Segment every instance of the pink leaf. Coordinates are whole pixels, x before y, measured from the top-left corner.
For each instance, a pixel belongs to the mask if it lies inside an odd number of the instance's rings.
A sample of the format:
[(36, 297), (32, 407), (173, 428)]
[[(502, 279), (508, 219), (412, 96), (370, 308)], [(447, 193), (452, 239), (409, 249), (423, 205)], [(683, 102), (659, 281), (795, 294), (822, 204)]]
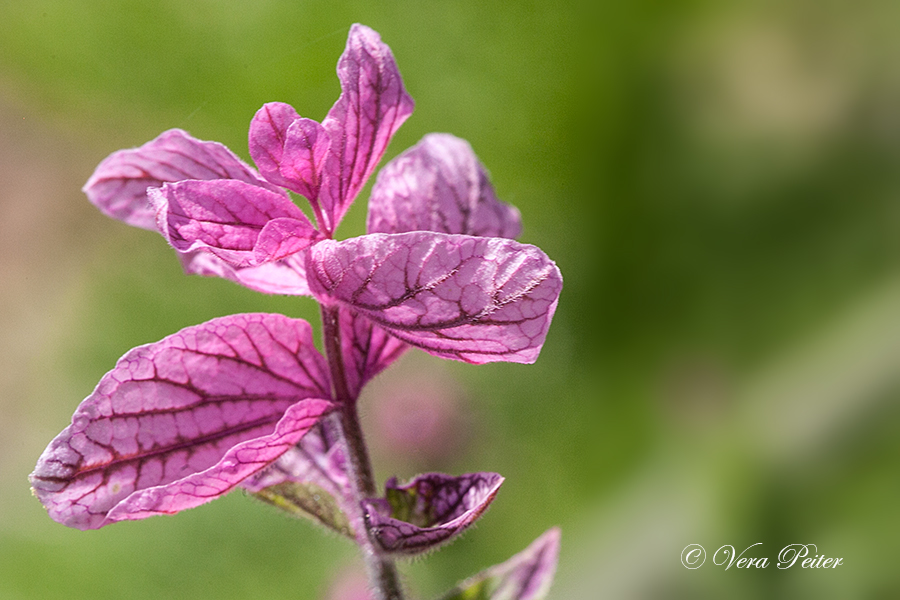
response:
[(101, 162), (83, 188), (90, 201), (105, 214), (133, 226), (156, 231), (155, 212), (149, 204), (146, 195), (147, 188), (160, 187), (163, 183), (187, 180), (236, 179), (280, 193), (279, 189), (260, 178), (254, 170), (220, 143), (197, 140), (182, 130), (172, 129), (140, 147), (115, 152)]
[(251, 122), (249, 137), (250, 154), (263, 176), (268, 180), (302, 195), (313, 203), (318, 199), (321, 173), (330, 140), (322, 125), (310, 119), (301, 118), (293, 108), (287, 104), (274, 102), (265, 104), (256, 114)]
[(339, 312), (339, 325), (341, 337), (341, 349), (347, 386), (351, 398), (357, 398), (365, 384), (402, 355), (409, 346), (396, 338), (365, 316), (350, 308), (341, 306)]
[(467, 600), (476, 598), (480, 600), (541, 600), (546, 597), (553, 581), (557, 565), (560, 541), (560, 530), (555, 527), (545, 532), (524, 550), (503, 563), (490, 568), (463, 582), (456, 588), (440, 598), (440, 600)]
[(402, 340), (435, 355), (475, 363), (499, 361), (530, 363), (536, 360), (550, 324), (562, 285), (561, 275), (555, 264), (538, 248), (502, 238), (487, 238), (426, 232), (411, 232), (400, 234), (372, 234), (339, 242), (328, 240), (317, 243), (308, 251), (307, 274), (311, 290), (320, 302), (341, 304), (354, 309)]
[(276, 424), (273, 433), (237, 443), (227, 451), (217, 464), (203, 471), (182, 478), (174, 482), (136, 491), (116, 505), (107, 515), (108, 521), (133, 520), (164, 514), (172, 514), (203, 504), (230, 491), (243, 479), (269, 464), (299, 440), (334, 404), (322, 399), (303, 399), (288, 407)]
[(321, 224), (329, 235), (333, 231), (379, 162), (393, 134), (412, 112), (414, 103), (406, 91), (391, 51), (376, 32), (360, 24), (351, 26), (345, 51), (339, 60), (337, 70), (343, 92), (322, 123), (330, 139), (330, 146), (323, 170), (323, 184), (320, 197), (328, 225)]
[(380, 550), (386, 553), (416, 554), (433, 550), (458, 535), (476, 521), (486, 510), (495, 497), (504, 478), (496, 473), (474, 473), (455, 477), (438, 473), (430, 473), (417, 476), (408, 483), (400, 486), (394, 477), (386, 482), (386, 499), (368, 499), (363, 502), (367, 524), (373, 538)]
[(417, 144), (387, 164), (380, 172), (373, 188), (368, 207), (368, 232), (397, 233), (420, 230), (490, 237), (516, 238), (521, 232), (521, 219), (517, 209), (498, 200), (484, 168), (466, 141), (449, 134), (428, 134)]
[(181, 331), (160, 341), (131, 350), (103, 377), (94, 392), (77, 408), (71, 423), (45, 450), (31, 476), (33, 489), (54, 520), (79, 529), (94, 529), (119, 520), (144, 518), (156, 514), (168, 514), (195, 507), (229, 491), (247, 477), (267, 466), (298, 442), (332, 406), (326, 362), (313, 345), (309, 323), (277, 315), (245, 314), (219, 318)]
[(147, 194), (158, 211), (159, 228), (173, 247), (180, 252), (207, 250), (234, 267), (251, 267), (283, 258), (304, 249), (320, 237), (306, 217), (288, 198), (257, 186), (234, 180), (199, 181), (189, 180), (151, 189)]

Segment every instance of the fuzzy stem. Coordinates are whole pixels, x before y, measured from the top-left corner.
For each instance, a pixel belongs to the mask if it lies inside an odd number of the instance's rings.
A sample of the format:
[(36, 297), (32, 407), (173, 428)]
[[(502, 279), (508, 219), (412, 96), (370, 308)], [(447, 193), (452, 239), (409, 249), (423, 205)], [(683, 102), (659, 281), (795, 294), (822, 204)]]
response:
[[(336, 420), (338, 432), (345, 444), (348, 454), (348, 466), (353, 496), (353, 505), (361, 510), (360, 505), (363, 498), (376, 496), (377, 492), (370, 459), (361, 428), (356, 405), (356, 398), (351, 396), (348, 389), (341, 350), (341, 341), (337, 307), (322, 305), (321, 310), (323, 326), (323, 339), (332, 379), (335, 399), (340, 406)], [(378, 555), (367, 529), (357, 534), (357, 539), (362, 551), (368, 574), (370, 584), (378, 600), (403, 600), (402, 588), (394, 562), (390, 558)], [(357, 527), (366, 529), (366, 519), (359, 518)]]

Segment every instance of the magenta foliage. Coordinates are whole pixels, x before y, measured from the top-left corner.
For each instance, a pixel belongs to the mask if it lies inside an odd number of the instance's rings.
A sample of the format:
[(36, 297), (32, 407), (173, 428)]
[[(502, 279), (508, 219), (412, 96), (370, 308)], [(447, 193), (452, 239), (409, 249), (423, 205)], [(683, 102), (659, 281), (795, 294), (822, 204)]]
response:
[(308, 323), (278, 315), (248, 314), (225, 317), (187, 328), (156, 343), (132, 349), (101, 380), (94, 392), (78, 407), (71, 424), (44, 451), (31, 477), (33, 488), (54, 519), (78, 529), (96, 528), (115, 521), (176, 512), (205, 503), (233, 488), (250, 475), (269, 465), (297, 442), (332, 406), (326, 363), (313, 345)]
[(392, 136), (413, 110), (413, 100), (406, 92), (391, 51), (374, 31), (361, 25), (353, 25), (346, 48), (337, 65), (342, 93), (321, 124), (300, 117), (291, 106), (281, 103), (268, 103), (259, 110), (251, 123), (249, 141), (251, 155), (265, 178), (305, 196), (312, 206), (321, 230), (330, 237), (384, 153)]
[(544, 597), (548, 592), (554, 576), (558, 560), (560, 541), (560, 530), (554, 527), (544, 533), (524, 550), (507, 561), (488, 570), (481, 576), (493, 583), (488, 588), (493, 588), (490, 598), (522, 600), (537, 600)]
[(246, 182), (277, 192), (281, 191), (266, 181), (222, 144), (196, 140), (180, 129), (172, 129), (139, 148), (117, 151), (102, 161), (83, 188), (91, 202), (105, 214), (134, 226), (152, 230), (156, 229), (155, 212), (147, 200), (147, 189), (159, 187), (164, 183), (191, 180), (233, 179)]
[(538, 248), (502, 238), (488, 238), (415, 231), (402, 234), (372, 234), (340, 242), (325, 240), (312, 247), (307, 259), (307, 276), (312, 293), (323, 303), (333, 302), (358, 311), (398, 338), (437, 356), (479, 363), (498, 361), (530, 363), (535, 361), (545, 338), (562, 287), (557, 267)]
[(475, 598), (486, 600), (542, 600), (548, 592), (556, 570), (560, 543), (560, 530), (554, 527), (545, 532), (524, 550), (503, 563), (492, 567), (463, 582), (455, 589), (443, 596), (439, 600), (464, 600)]
[(204, 249), (235, 268), (253, 267), (278, 260), (297, 253), (322, 237), (298, 207), (284, 193), (280, 194), (236, 180), (222, 180), (208, 181), (187, 180), (147, 190), (151, 205), (157, 207), (160, 230), (174, 248), (183, 253)]
[(321, 124), (311, 119), (301, 118), (293, 107), (285, 103), (271, 102), (260, 108), (250, 123), (249, 144), (250, 154), (260, 171), (267, 180), (297, 193), (313, 201), (318, 200), (322, 170), (330, 148), (330, 139)]
[[(376, 494), (354, 407), (363, 386), (413, 345), (436, 356), (474, 363), (535, 361), (543, 345), (563, 285), (559, 269), (539, 248), (514, 241), (522, 229), (518, 210), (498, 200), (485, 169), (467, 142), (448, 134), (431, 134), (388, 164), (377, 177), (369, 204), (368, 234), (343, 241), (332, 240), (336, 228), (381, 159), (392, 137), (414, 108), (390, 50), (373, 30), (358, 24), (352, 27), (337, 69), (342, 94), (321, 123), (300, 116), (292, 106), (276, 102), (265, 104), (250, 121), (249, 148), (258, 172), (221, 144), (198, 140), (181, 130), (170, 130), (139, 148), (116, 152), (101, 162), (83, 190), (103, 213), (137, 227), (158, 230), (176, 251), (187, 273), (223, 277), (260, 292), (312, 296), (322, 305), (327, 359), (314, 348), (308, 323), (279, 315), (245, 314), (213, 319), (127, 353), (79, 406), (70, 424), (44, 451), (31, 478), (34, 491), (54, 519), (78, 529), (94, 529), (113, 522), (171, 513), (197, 506), (240, 486), (271, 503), (312, 516), (363, 545), (378, 581), (397, 588), (396, 573), (379, 556), (425, 552), (449, 540), (482, 516), (504, 479), (493, 473), (420, 475), (404, 486), (389, 480), (385, 498), (369, 498)], [(531, 567), (541, 583), (552, 570), (537, 549), (491, 576), (521, 586), (517, 598), (537, 598), (521, 574)], [(288, 190), (306, 197), (313, 220), (292, 202)], [(554, 537), (548, 533), (543, 548), (555, 557)]]
[(368, 232), (398, 233), (421, 230), (492, 237), (516, 238), (521, 232), (521, 220), (517, 209), (498, 200), (486, 172), (467, 142), (448, 134), (428, 134), (415, 146), (406, 151), (389, 163), (379, 174), (369, 201)]
[(369, 499), (364, 502), (367, 525), (380, 550), (387, 553), (414, 554), (432, 550), (459, 534), (481, 517), (495, 497), (504, 479), (496, 473), (474, 473), (454, 477), (439, 473), (430, 473), (417, 476), (411, 481), (403, 485), (398, 484), (396, 478), (386, 481), (386, 499)]

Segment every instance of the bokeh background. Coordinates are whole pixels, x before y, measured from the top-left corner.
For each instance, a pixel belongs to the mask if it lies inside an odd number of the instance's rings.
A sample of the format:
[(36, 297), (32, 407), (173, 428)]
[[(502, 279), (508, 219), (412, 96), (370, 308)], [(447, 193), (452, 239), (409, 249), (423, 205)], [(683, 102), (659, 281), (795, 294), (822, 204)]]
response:
[[(540, 245), (560, 266), (566, 282), (554, 324), (537, 365), (468, 366), (412, 353), (368, 390), (362, 407), (380, 478), (429, 470), (501, 472), (508, 480), (479, 527), (440, 553), (402, 567), (418, 598), (433, 597), (479, 569), (504, 560), (555, 523), (563, 527), (563, 551), (552, 598), (898, 598), (900, 590), (900, 274), (900, 4), (887, 0), (480, 2), (311, 2), (300, 0), (0, 0), (0, 599), (321, 598), (360, 568), (350, 544), (238, 493), (183, 514), (78, 533), (53, 523), (29, 493), (26, 477), (44, 446), (66, 425), (76, 405), (125, 351), (213, 317), (246, 310), (279, 312), (319, 322), (311, 299), (261, 296), (220, 280), (184, 276), (161, 237), (103, 218), (78, 191), (98, 162), (113, 150), (142, 144), (172, 126), (226, 144), (245, 159), (248, 120), (265, 101), (284, 101), (320, 121), (340, 92), (334, 70), (351, 22), (369, 24), (392, 48), (417, 108), (389, 147), (388, 159), (433, 130), (467, 138), (491, 172), (499, 196), (522, 209), (526, 242)], [(832, 570), (725, 569), (711, 564), (714, 550), (731, 543), (738, 551), (759, 542), (748, 554), (774, 560), (785, 544), (808, 543), (845, 564)], [(708, 562), (695, 571), (681, 566), (681, 550), (691, 542), (706, 546)], [(341, 238), (363, 233), (366, 190), (338, 234)]]

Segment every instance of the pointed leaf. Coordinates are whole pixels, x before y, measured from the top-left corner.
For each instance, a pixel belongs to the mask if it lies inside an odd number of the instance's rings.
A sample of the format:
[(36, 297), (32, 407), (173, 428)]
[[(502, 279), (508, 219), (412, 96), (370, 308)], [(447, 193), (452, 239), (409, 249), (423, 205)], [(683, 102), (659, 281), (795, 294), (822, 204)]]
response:
[(237, 179), (278, 193), (282, 192), (258, 176), (256, 172), (222, 144), (198, 140), (181, 130), (173, 128), (140, 147), (115, 152), (101, 162), (83, 188), (90, 201), (106, 215), (137, 227), (152, 230), (157, 228), (155, 212), (148, 202), (146, 192), (148, 188), (159, 187), (164, 183), (186, 180)]
[(311, 292), (306, 279), (305, 250), (277, 261), (265, 263), (255, 267), (235, 268), (205, 249), (182, 253), (178, 253), (185, 273), (190, 274), (221, 277), (235, 282), (255, 291), (272, 294), (311, 296)]
[(174, 512), (197, 506), (223, 494), (291, 449), (331, 406), (327, 365), (313, 345), (309, 323), (279, 315), (247, 314), (219, 318), (184, 330), (155, 343), (132, 349), (101, 380), (94, 392), (77, 408), (70, 425), (46, 448), (31, 476), (33, 489), (54, 520), (79, 529), (94, 529), (116, 521)]
[(389, 333), (365, 316), (350, 308), (342, 306), (339, 310), (339, 327), (341, 334), (341, 349), (348, 391), (353, 399), (358, 397), (364, 385), (403, 354), (409, 346)]
[(368, 207), (368, 232), (397, 233), (420, 230), (490, 237), (516, 238), (521, 232), (521, 218), (517, 209), (498, 200), (484, 168), (466, 141), (451, 134), (428, 134), (415, 146), (409, 149), (386, 165), (380, 172), (373, 188)]
[(330, 141), (322, 125), (313, 120), (300, 117), (292, 106), (282, 103), (266, 103), (256, 114), (251, 122), (249, 136), (249, 147), (251, 156), (264, 177), (273, 183), (288, 188), (314, 202), (318, 199), (321, 172)]
[(307, 274), (311, 291), (321, 302), (342, 304), (364, 315), (400, 339), (435, 355), (479, 364), (496, 361), (531, 363), (537, 359), (555, 309), (562, 284), (560, 272), (552, 261), (538, 248), (502, 238), (487, 238), (426, 232), (411, 232), (400, 234), (372, 234), (339, 242), (328, 240), (317, 243), (308, 251)]
[(156, 207), (160, 230), (173, 247), (180, 252), (207, 250), (233, 267), (251, 267), (283, 258), (304, 249), (320, 237), (301, 210), (287, 198), (257, 186), (234, 180), (199, 181), (189, 180), (151, 189), (148, 193), (151, 203)]
[(368, 529), (379, 549), (384, 553), (416, 554), (433, 550), (461, 533), (481, 516), (495, 497), (504, 478), (496, 473), (474, 473), (455, 477), (437, 473), (431, 473), (418, 476), (405, 485), (398, 485), (395, 477), (386, 482), (386, 499), (368, 499), (363, 502)]
[(337, 70), (343, 92), (322, 123), (330, 139), (330, 147), (325, 162), (320, 199), (328, 222), (326, 234), (333, 231), (379, 162), (393, 134), (413, 111), (413, 101), (406, 91), (391, 51), (374, 30), (355, 23), (350, 30), (345, 51), (339, 60)]
[(551, 528), (536, 540), (527, 548), (504, 563), (494, 566), (467, 580), (445, 595), (439, 600), (541, 600), (547, 595), (553, 580), (557, 564), (559, 548), (560, 532), (559, 528)]
[(243, 482), (242, 487), (258, 497), (294, 514), (308, 516), (344, 535), (354, 538), (354, 531), (361, 523), (361, 516), (350, 500), (352, 494), (345, 464), (345, 453), (327, 419), (323, 419), (297, 444), (271, 465)]

